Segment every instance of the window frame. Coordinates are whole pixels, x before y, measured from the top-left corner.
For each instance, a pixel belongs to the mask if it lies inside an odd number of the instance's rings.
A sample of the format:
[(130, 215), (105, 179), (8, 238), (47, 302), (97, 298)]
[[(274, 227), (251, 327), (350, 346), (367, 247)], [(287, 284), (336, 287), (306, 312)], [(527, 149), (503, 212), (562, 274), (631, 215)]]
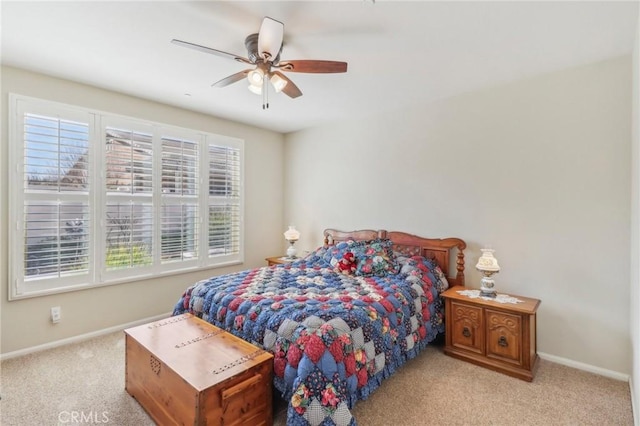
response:
[[(145, 279), (233, 265), (244, 262), (244, 140), (238, 138), (184, 128), (36, 98), (10, 93), (8, 113), (9, 123), (9, 164), (17, 164), (9, 169), (9, 224), (8, 231), (9, 247), (14, 247), (9, 252), (9, 300), (13, 300), (130, 282)], [(89, 153), (88, 166), (88, 192), (73, 197), (85, 197), (88, 201), (90, 222), (89, 227), (88, 272), (82, 276), (65, 277), (54, 279), (45, 277), (25, 279), (25, 240), (24, 233), (25, 207), (28, 199), (40, 200), (40, 192), (30, 192), (25, 186), (25, 160), (24, 116), (30, 113), (53, 117), (63, 120), (69, 119), (88, 123)], [(209, 224), (209, 148), (211, 144), (237, 149), (239, 153), (238, 197), (231, 202), (238, 205), (238, 251), (231, 254), (220, 256), (210, 256), (208, 236)], [(146, 198), (150, 200), (153, 220), (152, 234), (151, 265), (107, 269), (106, 251), (107, 235), (106, 227), (107, 205), (110, 201), (121, 199), (135, 202)], [(115, 128), (151, 132), (152, 138), (152, 190), (150, 195), (142, 196), (130, 193), (116, 195), (107, 192), (106, 128)], [(184, 259), (177, 261), (162, 262), (162, 209), (164, 201), (174, 205), (195, 204), (198, 217), (194, 223), (197, 228), (195, 235), (198, 252), (195, 259)], [(163, 139), (174, 138), (196, 143), (196, 195), (181, 199), (182, 195), (163, 194), (162, 175)], [(69, 198), (55, 190), (44, 197), (53, 200)]]

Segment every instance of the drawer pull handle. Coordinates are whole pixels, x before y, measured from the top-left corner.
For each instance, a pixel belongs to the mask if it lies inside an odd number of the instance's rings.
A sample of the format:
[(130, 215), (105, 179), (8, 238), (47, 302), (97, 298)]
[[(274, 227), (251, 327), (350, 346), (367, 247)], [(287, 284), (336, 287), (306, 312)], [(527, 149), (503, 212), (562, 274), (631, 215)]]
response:
[(505, 336), (500, 336), (500, 338), (498, 340), (498, 345), (502, 347), (506, 347), (508, 346), (508, 342)]
[(468, 327), (464, 327), (462, 333), (463, 336), (468, 338), (469, 337), (471, 336), (471, 333)]
[(223, 401), (233, 397), (238, 394), (244, 392), (248, 388), (252, 386), (261, 382), (262, 380), (262, 374), (256, 374), (248, 379), (238, 384), (227, 389), (224, 389), (221, 393), (221, 397)]

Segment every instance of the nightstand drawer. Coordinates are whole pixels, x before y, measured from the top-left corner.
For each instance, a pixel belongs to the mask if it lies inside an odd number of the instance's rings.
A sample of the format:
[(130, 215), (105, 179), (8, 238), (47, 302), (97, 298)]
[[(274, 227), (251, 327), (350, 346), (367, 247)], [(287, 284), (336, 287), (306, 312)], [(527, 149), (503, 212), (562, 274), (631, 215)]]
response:
[(522, 354), (520, 341), (522, 341), (522, 320), (521, 316), (486, 309), (487, 333), (487, 357), (499, 359), (503, 361), (510, 362), (516, 365), (522, 365)]
[(459, 348), (482, 354), (484, 351), (484, 340), (482, 307), (480, 308), (461, 303), (451, 302), (452, 314), (452, 345)]

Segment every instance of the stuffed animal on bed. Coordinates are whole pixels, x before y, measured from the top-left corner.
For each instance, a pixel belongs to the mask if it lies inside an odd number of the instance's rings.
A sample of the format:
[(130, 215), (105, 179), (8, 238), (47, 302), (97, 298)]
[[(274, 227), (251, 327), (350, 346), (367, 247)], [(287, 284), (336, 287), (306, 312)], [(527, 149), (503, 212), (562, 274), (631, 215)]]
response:
[(350, 252), (346, 252), (340, 260), (335, 267), (336, 271), (348, 275), (355, 274), (356, 268), (356, 261), (354, 253)]

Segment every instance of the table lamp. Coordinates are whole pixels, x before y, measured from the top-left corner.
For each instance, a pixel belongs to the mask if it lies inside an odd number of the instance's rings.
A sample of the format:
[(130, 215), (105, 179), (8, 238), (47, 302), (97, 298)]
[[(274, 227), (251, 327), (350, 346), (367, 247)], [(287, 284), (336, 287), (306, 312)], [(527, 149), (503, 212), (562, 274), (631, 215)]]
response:
[(295, 242), (300, 239), (300, 232), (294, 228), (296, 226), (290, 225), (287, 231), (284, 232), (285, 239), (289, 242), (289, 246), (286, 252), (287, 255), (287, 259), (296, 259), (296, 250), (294, 246)]
[(496, 297), (497, 293), (494, 289), (494, 281), (492, 276), (500, 271), (500, 268), (496, 259), (493, 255), (494, 251), (493, 249), (481, 249), (482, 253), (475, 268), (482, 273), (483, 277), (481, 283), (480, 295), (486, 297)]

